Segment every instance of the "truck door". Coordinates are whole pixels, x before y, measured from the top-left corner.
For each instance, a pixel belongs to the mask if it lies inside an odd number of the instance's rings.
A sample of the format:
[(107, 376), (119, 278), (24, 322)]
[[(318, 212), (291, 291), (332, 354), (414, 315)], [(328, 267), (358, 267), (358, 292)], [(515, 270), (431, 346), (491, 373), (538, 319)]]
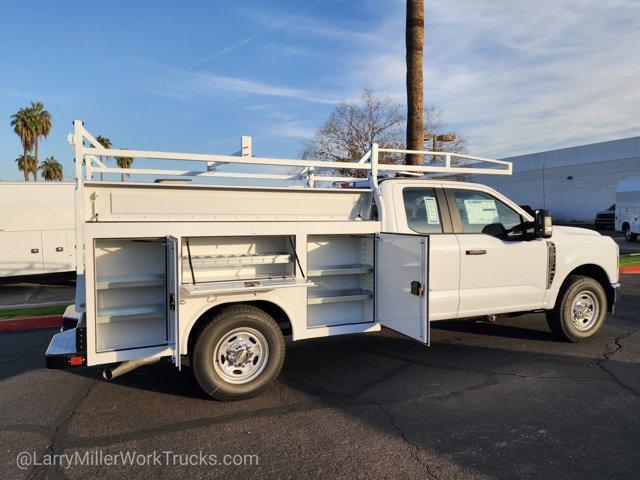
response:
[(391, 233), (381, 233), (376, 237), (375, 260), (375, 317), (377, 322), (389, 328), (428, 345), (430, 341), (428, 314), (428, 273), (429, 237), (420, 235)]
[(533, 310), (541, 308), (546, 290), (548, 245), (543, 239), (525, 241), (520, 232), (511, 228), (523, 222), (520, 214), (507, 204), (487, 192), (470, 188), (445, 189), (460, 247), (460, 300), (458, 318), (497, 313)]

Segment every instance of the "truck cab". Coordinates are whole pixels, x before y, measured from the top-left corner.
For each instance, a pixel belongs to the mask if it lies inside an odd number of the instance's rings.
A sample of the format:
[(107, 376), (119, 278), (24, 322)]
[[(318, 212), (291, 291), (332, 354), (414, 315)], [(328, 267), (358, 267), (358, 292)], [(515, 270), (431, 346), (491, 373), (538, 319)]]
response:
[[(76, 132), (69, 137), (76, 153), (76, 265), (81, 290), (63, 331), (54, 336), (45, 357), (51, 368), (104, 365), (107, 380), (145, 364), (167, 359), (178, 368), (188, 362), (201, 388), (217, 400), (231, 400), (256, 395), (278, 375), (284, 359), (284, 334), (294, 341), (336, 335), (375, 332), (384, 326), (429, 346), (431, 322), (545, 311), (550, 329), (562, 339), (578, 343), (598, 333), (618, 299), (618, 247), (611, 239), (589, 230), (553, 226), (547, 212), (539, 209), (531, 215), (503, 195), (484, 185), (426, 177), (433, 173), (511, 174), (511, 163), (443, 152), (421, 152), (444, 157), (444, 165), (409, 166), (378, 163), (378, 152), (405, 153), (401, 150), (380, 148), (376, 145), (358, 162), (331, 162), (105, 149), (76, 121)], [(205, 163), (204, 170), (176, 170), (175, 176), (245, 178), (249, 174), (220, 171), (220, 166), (236, 163), (300, 168), (297, 172), (285, 174), (251, 174), (257, 178), (305, 181), (305, 185), (262, 186), (100, 181), (93, 175), (130, 173), (123, 169), (104, 166), (99, 157), (125, 155), (138, 158), (182, 160)], [(363, 177), (335, 176), (335, 170), (362, 171), (369, 177), (364, 189), (359, 183)], [(172, 169), (135, 169), (136, 174), (168, 175)], [(472, 166), (453, 166), (452, 155), (461, 156)], [(320, 187), (321, 181), (333, 185), (338, 181), (352, 188)], [(489, 169), (475, 166), (478, 162), (489, 163)]]
[(424, 234), (430, 237), (429, 267), (430, 321), (553, 309), (561, 289), (571, 275), (587, 275), (601, 284), (609, 300), (605, 308), (612, 310), (618, 286), (618, 246), (612, 239), (591, 230), (572, 227), (553, 226), (551, 235), (546, 238), (529, 234), (526, 228), (518, 228), (536, 219), (512, 201), (486, 185), (465, 182), (403, 179), (389, 179), (379, 183), (386, 206), (385, 211), (394, 213), (381, 219), (383, 231), (407, 234)]

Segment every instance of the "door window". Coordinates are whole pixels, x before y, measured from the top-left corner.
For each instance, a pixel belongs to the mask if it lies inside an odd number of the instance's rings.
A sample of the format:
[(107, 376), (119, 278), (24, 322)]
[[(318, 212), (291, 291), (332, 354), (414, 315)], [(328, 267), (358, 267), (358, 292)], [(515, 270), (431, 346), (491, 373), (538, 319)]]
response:
[(462, 225), (462, 229), (464, 233), (485, 233), (493, 236), (514, 238), (520, 236), (522, 232), (515, 232), (509, 231), (522, 222), (521, 216), (513, 209), (494, 197), (484, 192), (469, 190), (452, 190), (459, 213)]
[(405, 188), (403, 191), (403, 199), (407, 222), (408, 227), (415, 232), (424, 234), (437, 233), (442, 233), (442, 228), (441, 219), (435, 192), (433, 188), (419, 188)]

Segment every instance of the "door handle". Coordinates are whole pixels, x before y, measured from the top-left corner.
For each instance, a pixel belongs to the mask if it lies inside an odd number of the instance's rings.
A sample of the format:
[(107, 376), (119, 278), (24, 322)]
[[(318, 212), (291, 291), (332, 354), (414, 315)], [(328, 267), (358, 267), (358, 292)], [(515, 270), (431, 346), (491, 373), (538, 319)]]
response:
[(32, 250), (31, 248), (31, 253), (34, 254), (35, 254), (39, 253), (39, 249), (35, 248), (33, 248)]
[(61, 252), (63, 251), (63, 247), (56, 247), (55, 251), (57, 252)]
[(466, 255), (482, 255), (486, 254), (486, 250), (484, 249), (472, 249), (470, 250), (466, 250)]

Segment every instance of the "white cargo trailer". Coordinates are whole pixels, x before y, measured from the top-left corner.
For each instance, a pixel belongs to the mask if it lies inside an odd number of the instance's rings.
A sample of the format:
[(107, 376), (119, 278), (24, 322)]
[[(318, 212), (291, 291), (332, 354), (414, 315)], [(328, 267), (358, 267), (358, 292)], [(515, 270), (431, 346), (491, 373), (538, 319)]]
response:
[(616, 191), (615, 218), (615, 231), (624, 232), (626, 240), (632, 242), (636, 241), (640, 232), (640, 177), (635, 177), (622, 180), (618, 183)]
[[(511, 174), (511, 163), (448, 153), (414, 151), (427, 159), (427, 165), (411, 166), (379, 163), (380, 154), (404, 155), (405, 150), (373, 148), (357, 163), (349, 163), (110, 149), (102, 148), (77, 120), (70, 140), (75, 150), (77, 271), (86, 288), (86, 297), (80, 295), (73, 309), (78, 325), (55, 335), (46, 353), (49, 367), (120, 364), (104, 371), (108, 379), (144, 364), (168, 358), (178, 369), (187, 358), (200, 386), (214, 398), (225, 400), (253, 396), (277, 376), (284, 358), (284, 335), (290, 334), (293, 340), (378, 331), (383, 325), (428, 345), (432, 321), (546, 310), (551, 329), (568, 340), (579, 341), (591, 337), (602, 327), (607, 311), (612, 311), (619, 292), (616, 243), (594, 231), (551, 226), (550, 216), (542, 210), (533, 217), (498, 192), (481, 185), (426, 178), (424, 174)], [(106, 167), (99, 157), (125, 156), (166, 161), (167, 168), (132, 168), (123, 172), (135, 175), (283, 180), (291, 187), (240, 186), (173, 183), (113, 183), (94, 180), (96, 173), (123, 173), (122, 169)], [(234, 164), (284, 167), (297, 173), (234, 173), (221, 167)], [(361, 182), (363, 177), (336, 174), (345, 170), (365, 174), (368, 188), (334, 188), (334, 182)], [(177, 168), (179, 161), (203, 164), (200, 170)]]
[(75, 270), (75, 227), (74, 210), (75, 188), (74, 183), (66, 182), (0, 182), (0, 278), (61, 272), (71, 272)]

